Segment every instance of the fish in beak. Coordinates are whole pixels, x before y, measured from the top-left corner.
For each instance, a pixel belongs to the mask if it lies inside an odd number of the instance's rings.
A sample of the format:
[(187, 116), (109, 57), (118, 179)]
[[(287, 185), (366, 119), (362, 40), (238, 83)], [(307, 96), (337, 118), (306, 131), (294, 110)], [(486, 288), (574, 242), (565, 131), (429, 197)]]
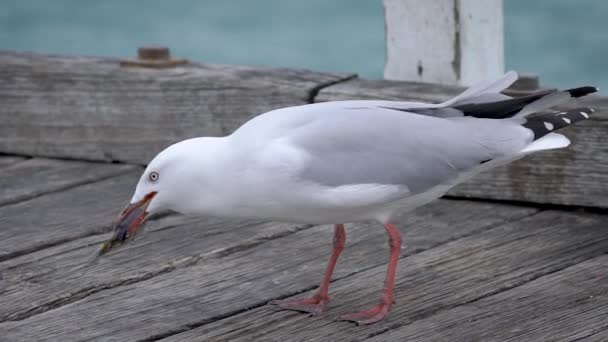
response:
[(121, 213), (113, 226), (113, 230), (114, 232), (111, 238), (102, 245), (97, 255), (104, 255), (115, 247), (124, 243), (128, 239), (132, 239), (135, 235), (138, 229), (148, 216), (147, 208), (153, 198), (156, 196), (157, 192), (150, 192), (139, 201), (128, 205)]

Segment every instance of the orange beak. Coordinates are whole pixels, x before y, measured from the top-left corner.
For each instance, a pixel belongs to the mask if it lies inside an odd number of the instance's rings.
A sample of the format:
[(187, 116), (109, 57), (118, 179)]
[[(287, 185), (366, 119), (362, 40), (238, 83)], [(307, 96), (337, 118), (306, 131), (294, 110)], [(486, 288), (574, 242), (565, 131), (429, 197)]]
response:
[(104, 243), (99, 251), (99, 255), (107, 253), (114, 247), (123, 243), (128, 239), (132, 239), (135, 235), (138, 229), (147, 217), (148, 213), (146, 210), (152, 199), (156, 196), (157, 192), (150, 192), (139, 201), (128, 205), (121, 213), (114, 225), (114, 233), (110, 239)]

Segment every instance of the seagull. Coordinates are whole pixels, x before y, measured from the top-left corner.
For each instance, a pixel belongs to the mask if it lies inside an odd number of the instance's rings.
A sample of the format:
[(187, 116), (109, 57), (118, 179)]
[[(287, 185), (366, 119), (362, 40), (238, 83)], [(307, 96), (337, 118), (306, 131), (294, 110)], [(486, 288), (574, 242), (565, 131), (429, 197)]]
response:
[(595, 87), (582, 87), (565, 90), (547, 90), (521, 97), (513, 98), (500, 93), (518, 79), (517, 72), (510, 71), (498, 80), (483, 82), (442, 103), (436, 104), (413, 102), (362, 100), (324, 102), (277, 109), (254, 117), (228, 136), (195, 138), (179, 142), (163, 150), (150, 162), (140, 178), (131, 201), (116, 221), (112, 237), (101, 248), (98, 254), (103, 254), (134, 236), (144, 220), (151, 214), (169, 210), (188, 215), (207, 215), (220, 217), (260, 219), (286, 222), (334, 225), (333, 250), (320, 286), (315, 294), (308, 298), (277, 300), (270, 303), (282, 309), (321, 314), (329, 301), (329, 288), (333, 271), (347, 239), (343, 224), (372, 219), (383, 225), (388, 235), (390, 254), (385, 280), (379, 303), (371, 308), (344, 315), (340, 319), (361, 324), (370, 324), (384, 319), (393, 305), (395, 277), (402, 244), (401, 234), (390, 221), (396, 212), (414, 209), (442, 196), (451, 188), (481, 172), (514, 161), (534, 152), (568, 147), (570, 140), (554, 131), (588, 118), (594, 109), (580, 108), (563, 111), (550, 110), (555, 106), (597, 91)]

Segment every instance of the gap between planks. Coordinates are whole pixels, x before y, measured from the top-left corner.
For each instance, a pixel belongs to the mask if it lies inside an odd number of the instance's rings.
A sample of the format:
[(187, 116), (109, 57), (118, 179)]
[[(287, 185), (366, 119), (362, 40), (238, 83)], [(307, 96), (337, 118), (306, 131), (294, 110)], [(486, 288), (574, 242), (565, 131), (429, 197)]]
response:
[(317, 98), (320, 92), (329, 87), (350, 81), (354, 79), (358, 79), (360, 77), (356, 74), (351, 74), (339, 79), (325, 82), (313, 87), (309, 91), (309, 95), (307, 100), (309, 104), (313, 104), (317, 102)]
[(569, 205), (549, 203), (528, 202), (519, 200), (506, 199), (490, 198), (472, 197), (453, 195), (445, 195), (440, 198), (458, 201), (465, 201), (487, 203), (492, 203), (529, 208), (536, 208), (542, 211), (551, 210), (555, 210), (565, 212), (574, 212), (595, 214), (604, 215), (608, 215), (608, 208), (583, 206), (579, 205)]
[[(30, 200), (50, 194), (64, 192), (77, 187), (102, 181), (123, 175), (136, 170), (138, 166), (125, 164), (118, 165), (114, 164), (104, 164), (87, 162), (69, 161), (55, 159), (37, 158), (31, 158), (7, 165), (0, 170), (0, 174), (3, 178), (4, 188), (4, 193), (0, 195), (0, 208)], [(34, 181), (15, 185), (16, 182), (25, 179), (30, 181), (32, 177), (39, 177)], [(15, 190), (15, 186), (20, 187)]]

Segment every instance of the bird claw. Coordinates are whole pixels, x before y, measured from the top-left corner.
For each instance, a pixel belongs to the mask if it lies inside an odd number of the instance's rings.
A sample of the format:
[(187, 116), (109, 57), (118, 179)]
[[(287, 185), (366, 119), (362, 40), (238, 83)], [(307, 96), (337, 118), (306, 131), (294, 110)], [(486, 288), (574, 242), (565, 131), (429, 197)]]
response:
[(385, 318), (388, 313), (390, 309), (390, 305), (383, 302), (369, 309), (343, 315), (338, 319), (341, 321), (347, 321), (356, 323), (358, 325), (365, 325), (375, 323)]
[(314, 316), (321, 314), (325, 311), (325, 306), (329, 301), (329, 297), (318, 296), (316, 295), (308, 298), (298, 299), (274, 300), (269, 303), (275, 305), (281, 309), (285, 310), (289, 310), (301, 312), (308, 313)]

